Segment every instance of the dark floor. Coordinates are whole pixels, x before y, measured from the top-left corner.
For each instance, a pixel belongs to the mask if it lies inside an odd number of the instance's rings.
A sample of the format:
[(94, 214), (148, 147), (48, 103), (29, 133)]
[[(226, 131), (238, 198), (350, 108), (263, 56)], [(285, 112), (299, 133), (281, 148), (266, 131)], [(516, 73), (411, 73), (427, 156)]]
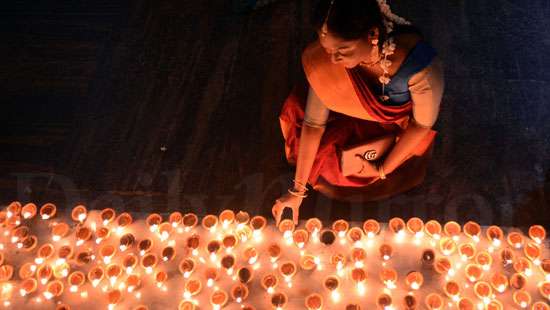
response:
[[(0, 9), (0, 79), (2, 90), (0, 148), (0, 204), (15, 200), (43, 203), (51, 200), (65, 207), (82, 201), (93, 209), (111, 205), (121, 209), (164, 212), (177, 209), (192, 210), (201, 214), (219, 212), (222, 208), (243, 209), (255, 214), (269, 215), (272, 202), (288, 186), (294, 172), (284, 160), (283, 143), (277, 118), (283, 101), (300, 75), (300, 50), (315, 37), (308, 23), (312, 2), (283, 0), (247, 13), (237, 12), (230, 1), (109, 1), (14, 1)], [(508, 0), (478, 1), (419, 0), (415, 1), (391, 0), (394, 11), (417, 24), (437, 49), (446, 66), (446, 89), (436, 129), (440, 132), (426, 182), (418, 188), (385, 201), (352, 205), (329, 200), (320, 195), (309, 196), (302, 208), (302, 218), (317, 216), (325, 220), (341, 217), (358, 221), (371, 216), (383, 221), (392, 216), (433, 218), (441, 220), (476, 220), (483, 224), (525, 226), (535, 223), (550, 225), (550, 61), (550, 1), (532, 0), (521, 4)]]

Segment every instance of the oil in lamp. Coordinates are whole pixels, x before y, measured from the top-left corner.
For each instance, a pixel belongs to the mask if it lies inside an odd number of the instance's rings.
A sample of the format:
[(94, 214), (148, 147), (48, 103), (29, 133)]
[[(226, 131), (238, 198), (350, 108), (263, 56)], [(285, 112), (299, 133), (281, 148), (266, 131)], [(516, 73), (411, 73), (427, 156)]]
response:
[(128, 227), (132, 224), (133, 220), (132, 216), (129, 213), (125, 212), (119, 215), (115, 220), (117, 226), (115, 231), (118, 235), (122, 235), (124, 231), (124, 229)]
[(458, 302), (457, 305), (459, 310), (472, 310), (476, 309), (476, 307), (474, 303), (470, 298), (466, 297), (462, 297)]
[(152, 213), (146, 217), (146, 224), (150, 231), (152, 232), (156, 232), (158, 229), (158, 227), (162, 221), (162, 218), (160, 214), (156, 213)]
[(322, 231), (320, 235), (320, 240), (324, 245), (329, 246), (333, 244), (336, 238), (336, 236), (334, 232), (330, 229), (326, 229)]
[(57, 210), (56, 206), (52, 203), (46, 203), (40, 208), (39, 213), (42, 220), (47, 220), (53, 218), (55, 215)]
[(408, 287), (413, 290), (417, 290), (422, 286), (424, 279), (423, 274), (417, 271), (411, 271), (406, 275), (405, 282)]
[(190, 231), (197, 225), (198, 221), (198, 217), (193, 213), (188, 213), (184, 215), (182, 222), (183, 222), (184, 230), (185, 232), (189, 232)]
[(99, 255), (100, 257), (106, 265), (110, 263), (116, 252), (116, 248), (112, 245), (108, 244), (101, 246), (99, 250)]
[(220, 289), (213, 291), (210, 297), (210, 302), (213, 307), (214, 310), (218, 310), (222, 308), (228, 301), (228, 295), (224, 290)]
[(288, 287), (292, 287), (292, 278), (296, 273), (297, 269), (296, 264), (292, 261), (287, 261), (282, 263), (279, 267), (279, 271), (287, 283)]
[(396, 286), (397, 279), (398, 275), (394, 268), (383, 267), (379, 275), (381, 280), (388, 289), (394, 289)]
[(383, 293), (377, 297), (377, 305), (379, 308), (380, 309), (387, 309), (391, 307), (392, 307), (392, 302), (393, 302), (392, 298), (389, 294)]
[(73, 221), (80, 223), (82, 223), (86, 220), (87, 216), (87, 210), (85, 206), (83, 205), (78, 205), (74, 207), (71, 212), (71, 217)]
[(361, 268), (365, 265), (364, 264), (365, 259), (366, 261), (367, 255), (366, 251), (362, 248), (353, 248), (351, 252), (351, 259), (354, 264), (356, 268)]
[(444, 290), (445, 294), (455, 302), (459, 300), (460, 296), (461, 290), (459, 283), (455, 281), (451, 280), (452, 281), (447, 281), (444, 286)]
[[(98, 244), (99, 244), (110, 237), (110, 229), (106, 227), (101, 227), (97, 229), (95, 233), (96, 237), (95, 241), (97, 245)], [(121, 251), (123, 251), (122, 249)]]
[(473, 283), (477, 281), (481, 278), (483, 274), (483, 270), (479, 265), (471, 263), (466, 266), (465, 269), (466, 278), (471, 282)]
[(517, 232), (513, 231), (515, 232), (510, 232), (507, 237), (507, 241), (509, 245), (516, 249), (520, 249), (523, 245), (524, 243), (524, 239), (520, 232)]
[(340, 299), (340, 294), (338, 291), (338, 289), (340, 285), (340, 281), (338, 277), (331, 275), (329, 276), (328, 276), (324, 279), (323, 284), (324, 288), (329, 292), (333, 301), (333, 302), (337, 303)]
[(245, 284), (249, 283), (252, 279), (253, 275), (253, 271), (247, 266), (243, 266), (237, 271), (237, 275), (240, 282)]
[(152, 253), (146, 253), (141, 259), (141, 267), (149, 274), (153, 272), (153, 268), (157, 265), (158, 260), (156, 254)]
[(540, 259), (542, 252), (540, 246), (535, 242), (530, 242), (525, 245), (524, 249), (524, 253), (526, 257), (530, 260), (536, 265), (540, 265), (541, 262)]
[(367, 237), (371, 239), (378, 235), (380, 231), (380, 226), (379, 222), (373, 219), (367, 219), (363, 224), (363, 230)]
[(132, 273), (136, 266), (138, 262), (138, 257), (132, 253), (128, 253), (123, 259), (122, 261), (122, 265), (125, 270), (127, 274), (132, 274)]
[(530, 305), (532, 300), (530, 295), (527, 291), (523, 290), (518, 290), (513, 293), (513, 300), (516, 305), (522, 308), (526, 308)]
[(337, 235), (340, 239), (342, 244), (344, 242), (346, 242), (344, 240), (346, 233), (347, 232), (349, 228), (349, 224), (346, 220), (340, 219), (333, 222), (332, 229)]
[(76, 237), (76, 246), (79, 246), (83, 244), (87, 241), (91, 239), (92, 235), (92, 233), (91, 229), (85, 226), (78, 226), (76, 229), (75, 235)]
[(429, 293), (425, 298), (425, 304), (428, 310), (438, 310), (443, 309), (443, 299), (439, 294), (435, 293)]
[(473, 221), (468, 221), (468, 222), (464, 224), (463, 228), (465, 235), (469, 237), (476, 243), (480, 241), (481, 228), (479, 224)]
[(104, 208), (100, 213), (100, 218), (102, 222), (103, 225), (106, 226), (114, 220), (116, 216), (116, 213), (114, 209), (110, 208)]
[(128, 292), (130, 293), (136, 290), (141, 284), (141, 279), (139, 274), (129, 274), (126, 280), (126, 287)]
[(477, 297), (482, 300), (483, 300), (484, 304), (488, 304), (491, 298), (492, 293), (492, 288), (490, 284), (485, 281), (479, 281), (474, 284), (474, 292)]
[(475, 256), (475, 260), (476, 262), (484, 271), (488, 271), (491, 267), (492, 263), (492, 257), (488, 252), (484, 251), (481, 252), (480, 252)]
[(509, 283), (511, 287), (517, 290), (523, 289), (527, 283), (527, 278), (523, 275), (519, 273), (514, 273), (510, 278)]
[(364, 269), (360, 268), (355, 268), (351, 270), (350, 274), (352, 279), (356, 286), (357, 292), (358, 290), (359, 295), (364, 295), (365, 293), (365, 283), (367, 278), (367, 274)]
[(219, 222), (221, 222), (222, 226), (223, 229), (227, 229), (234, 221), (235, 219), (235, 214), (232, 210), (228, 209), (224, 210), (219, 214)]
[(63, 293), (64, 287), (63, 283), (59, 280), (55, 280), (51, 282), (49, 282), (46, 286), (46, 288), (43, 294), (46, 299), (51, 299), (51, 298), (60, 296)]
[(313, 293), (308, 295), (305, 299), (305, 306), (307, 310), (319, 310), (323, 308), (323, 296), (317, 293)]
[(199, 294), (201, 292), (202, 288), (202, 283), (199, 279), (193, 278), (191, 278), (186, 281), (184, 288), (184, 298), (188, 299)]
[(261, 216), (254, 216), (250, 221), (250, 227), (252, 228), (253, 232), (253, 237), (256, 242), (260, 242), (263, 238), (262, 237), (262, 232), (266, 226), (267, 225), (267, 221), (265, 217)]
[(387, 244), (382, 244), (379, 248), (379, 253), (381, 258), (385, 261), (389, 260), (392, 256), (393, 252), (393, 248), (391, 245)]
[(431, 221), (426, 222), (424, 226), (424, 230), (428, 236), (432, 237), (433, 239), (438, 240), (440, 239), (442, 233), (442, 229), (441, 225), (438, 221), (434, 220), (429, 220)]
[(230, 293), (232, 298), (235, 302), (240, 303), (244, 301), (248, 297), (249, 291), (247, 286), (241, 283), (237, 283), (231, 288)]
[[(121, 252), (123, 252), (129, 249), (135, 244), (136, 240), (133, 234), (129, 233), (127, 233), (122, 236), (119, 241), (119, 248)], [(142, 246), (146, 246), (147, 244), (150, 240), (146, 239), (145, 238), (144, 244), (143, 242)]]
[(463, 243), (458, 246), (458, 251), (462, 261), (466, 261), (470, 260), (475, 257), (476, 253), (476, 248), (474, 244), (470, 243)]
[(286, 294), (282, 292), (278, 292), (271, 295), (271, 303), (274, 308), (278, 310), (281, 309), (283, 309), (286, 304), (288, 300), (288, 298)]
[(262, 277), (261, 282), (262, 287), (268, 292), (266, 293), (272, 294), (275, 292), (274, 291), (278, 284), (278, 280), (277, 275), (269, 273), (271, 274), (267, 274)]
[(391, 231), (395, 234), (395, 238), (397, 242), (401, 242), (405, 236), (405, 232), (406, 224), (403, 219), (402, 219), (398, 217), (394, 217), (389, 220), (388, 225)]
[(415, 244), (417, 244), (420, 242), (420, 238), (422, 238), (424, 234), (424, 223), (420, 218), (416, 217), (412, 217), (406, 222), (407, 229), (415, 238)]
[(204, 270), (204, 275), (207, 281), (207, 285), (208, 287), (212, 287), (214, 283), (214, 282), (218, 280), (219, 276), (218, 268), (213, 267), (209, 267)]
[[(8, 281), (12, 278), (14, 270), (13, 266), (4, 264), (6, 265), (4, 265), (0, 266), (0, 282), (6, 282)], [(42, 265), (44, 266), (48, 266), (49, 268), (49, 265)], [(47, 278), (51, 277), (51, 273), (50, 276)], [(49, 270), (51, 271), (51, 267)]]
[(36, 215), (37, 211), (37, 206), (33, 203), (27, 203), (22, 207), (21, 212), (22, 215), (25, 220), (33, 218)]
[(138, 248), (139, 254), (140, 256), (144, 256), (146, 253), (150, 252), (153, 246), (153, 241), (149, 238), (145, 238), (147, 239), (140, 240), (137, 246)]
[(32, 278), (26, 278), (20, 283), (20, 287), (19, 291), (21, 296), (23, 297), (32, 293), (36, 291), (38, 285), (36, 279)]
[(308, 242), (309, 238), (309, 233), (304, 229), (299, 229), (294, 231), (292, 236), (294, 244), (300, 249), (303, 249), (306, 243)]
[(221, 258), (221, 265), (226, 271), (228, 275), (232, 275), (233, 273), (233, 268), (236, 260), (235, 256), (231, 254), (228, 254)]
[(500, 272), (496, 272), (490, 277), (490, 282), (492, 286), (497, 292), (502, 293), (505, 291), (508, 286), (508, 279), (506, 275)]
[(529, 228), (528, 233), (529, 237), (537, 244), (542, 244), (546, 236), (546, 232), (544, 227), (540, 225), (533, 225)]
[(172, 212), (169, 216), (168, 222), (171, 224), (173, 228), (178, 228), (181, 223), (182, 225), (183, 220), (183, 216), (181, 212), (175, 211), (176, 212)]
[(218, 225), (218, 217), (217, 217), (213, 215), (207, 215), (202, 219), (201, 223), (202, 227), (206, 230), (211, 232), (209, 233), (215, 233), (217, 225)]
[(70, 289), (69, 287), (70, 292), (74, 293), (78, 292), (79, 287), (81, 287), (84, 283), (86, 279), (86, 277), (84, 273), (80, 271), (73, 271), (69, 276), (67, 281), (70, 286)]
[(461, 228), (460, 224), (454, 221), (448, 221), (443, 227), (443, 231), (446, 236), (452, 238), (455, 242), (459, 240), (459, 237), (462, 229)]
[(182, 274), (184, 278), (189, 278), (189, 277), (193, 272), (195, 269), (195, 265), (196, 267), (195, 261), (191, 258), (184, 258), (180, 263), (178, 267), (179, 267), (179, 270)]

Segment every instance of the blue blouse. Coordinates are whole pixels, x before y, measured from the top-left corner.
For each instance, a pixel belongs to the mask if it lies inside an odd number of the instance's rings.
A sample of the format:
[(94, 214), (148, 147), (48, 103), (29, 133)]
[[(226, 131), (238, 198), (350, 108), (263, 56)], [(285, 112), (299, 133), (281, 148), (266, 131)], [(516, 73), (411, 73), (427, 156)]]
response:
[[(389, 83), (384, 88), (384, 94), (390, 98), (383, 102), (384, 105), (393, 106), (398, 106), (407, 103), (412, 99), (408, 87), (408, 83), (411, 77), (422, 70), (430, 64), (433, 59), (437, 54), (434, 48), (425, 41), (419, 41), (414, 48), (410, 50), (408, 54), (398, 70), (391, 79)], [(380, 94), (382, 90), (380, 86), (379, 92)]]

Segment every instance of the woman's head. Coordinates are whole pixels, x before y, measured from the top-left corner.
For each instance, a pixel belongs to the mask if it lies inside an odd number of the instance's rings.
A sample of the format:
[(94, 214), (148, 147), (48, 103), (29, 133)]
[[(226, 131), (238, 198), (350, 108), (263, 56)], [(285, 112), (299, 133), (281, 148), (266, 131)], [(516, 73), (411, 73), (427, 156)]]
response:
[(353, 67), (364, 61), (368, 61), (373, 47), (373, 39), (380, 45), (387, 36), (383, 21), (383, 16), (380, 10), (377, 0), (320, 0), (315, 10), (313, 17), (313, 25), (318, 32), (321, 44), (330, 55), (333, 62), (342, 64), (347, 67)]

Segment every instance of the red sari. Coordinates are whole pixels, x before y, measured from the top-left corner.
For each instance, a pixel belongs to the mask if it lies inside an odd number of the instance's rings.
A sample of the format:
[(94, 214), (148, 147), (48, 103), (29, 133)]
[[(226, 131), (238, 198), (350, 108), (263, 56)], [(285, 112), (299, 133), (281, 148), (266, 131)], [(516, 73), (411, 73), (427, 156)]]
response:
[(343, 148), (363, 143), (389, 133), (399, 136), (408, 125), (412, 112), (412, 102), (397, 106), (387, 106), (380, 103), (369, 89), (359, 70), (348, 70), (341, 66), (332, 64), (328, 56), (317, 41), (306, 48), (302, 56), (303, 67), (308, 81), (296, 86), (284, 103), (279, 119), (285, 143), (285, 152), (287, 160), (291, 165), (296, 163), (302, 124), (304, 118), (308, 87), (312, 87), (321, 100), (331, 111), (309, 178), (308, 183), (316, 190), (331, 198), (352, 201), (365, 201), (382, 199), (413, 188), (423, 181), (436, 132), (431, 130), (413, 152), (407, 156), (400, 166), (383, 180), (378, 177), (364, 178), (351, 176), (345, 177), (341, 171), (339, 156), (339, 151)]

